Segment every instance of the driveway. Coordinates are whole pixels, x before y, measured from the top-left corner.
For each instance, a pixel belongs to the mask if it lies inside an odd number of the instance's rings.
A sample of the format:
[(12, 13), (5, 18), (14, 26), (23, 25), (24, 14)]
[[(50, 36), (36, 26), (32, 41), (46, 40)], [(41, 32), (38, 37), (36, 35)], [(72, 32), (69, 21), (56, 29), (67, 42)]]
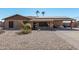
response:
[[(64, 36), (62, 33), (64, 32), (50, 31), (32, 31), (32, 33), (21, 35), (19, 35), (16, 33), (20, 31), (5, 31), (5, 33), (1, 34), (0, 35), (0, 49), (7, 50), (73, 50), (78, 48), (74, 47), (74, 45), (70, 44), (71, 43), (64, 39), (68, 39), (66, 38), (63, 38), (62, 35)], [(60, 35), (62, 36), (59, 36)], [(68, 38), (69, 39), (69, 36)]]

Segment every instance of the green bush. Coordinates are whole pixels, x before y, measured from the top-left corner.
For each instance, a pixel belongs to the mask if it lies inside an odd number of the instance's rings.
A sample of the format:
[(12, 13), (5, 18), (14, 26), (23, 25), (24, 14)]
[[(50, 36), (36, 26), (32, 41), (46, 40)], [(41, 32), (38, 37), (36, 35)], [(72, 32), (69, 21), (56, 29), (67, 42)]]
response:
[(31, 32), (31, 24), (27, 23), (23, 25), (22, 32), (23, 34), (27, 34)]

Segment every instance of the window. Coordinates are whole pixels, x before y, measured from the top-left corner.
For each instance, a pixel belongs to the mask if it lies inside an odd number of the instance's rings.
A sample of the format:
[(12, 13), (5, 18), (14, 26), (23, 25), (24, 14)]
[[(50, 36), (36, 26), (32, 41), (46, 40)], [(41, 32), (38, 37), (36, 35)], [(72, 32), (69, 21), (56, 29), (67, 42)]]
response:
[(13, 21), (9, 21), (9, 28), (13, 28)]

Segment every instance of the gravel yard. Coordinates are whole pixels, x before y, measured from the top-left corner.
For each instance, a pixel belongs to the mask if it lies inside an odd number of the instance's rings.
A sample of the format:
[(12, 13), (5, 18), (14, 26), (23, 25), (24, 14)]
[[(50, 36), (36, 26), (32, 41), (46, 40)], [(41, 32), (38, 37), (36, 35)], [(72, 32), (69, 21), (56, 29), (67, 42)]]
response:
[(0, 35), (0, 49), (3, 50), (72, 50), (76, 49), (74, 46), (69, 43), (70, 42), (65, 41), (65, 39), (63, 39), (63, 38), (59, 36), (59, 33), (58, 35), (56, 31), (31, 31), (33, 32), (29, 34), (19, 35), (16, 33), (19, 31), (12, 31), (8, 30), (10, 31), (5, 31), (5, 33), (1, 34)]

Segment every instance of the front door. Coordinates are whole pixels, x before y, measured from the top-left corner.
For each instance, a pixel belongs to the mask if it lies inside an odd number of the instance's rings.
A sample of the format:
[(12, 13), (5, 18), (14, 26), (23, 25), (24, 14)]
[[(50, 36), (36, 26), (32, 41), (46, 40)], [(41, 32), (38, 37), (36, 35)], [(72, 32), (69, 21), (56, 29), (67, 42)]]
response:
[(9, 28), (13, 28), (13, 21), (9, 21)]

